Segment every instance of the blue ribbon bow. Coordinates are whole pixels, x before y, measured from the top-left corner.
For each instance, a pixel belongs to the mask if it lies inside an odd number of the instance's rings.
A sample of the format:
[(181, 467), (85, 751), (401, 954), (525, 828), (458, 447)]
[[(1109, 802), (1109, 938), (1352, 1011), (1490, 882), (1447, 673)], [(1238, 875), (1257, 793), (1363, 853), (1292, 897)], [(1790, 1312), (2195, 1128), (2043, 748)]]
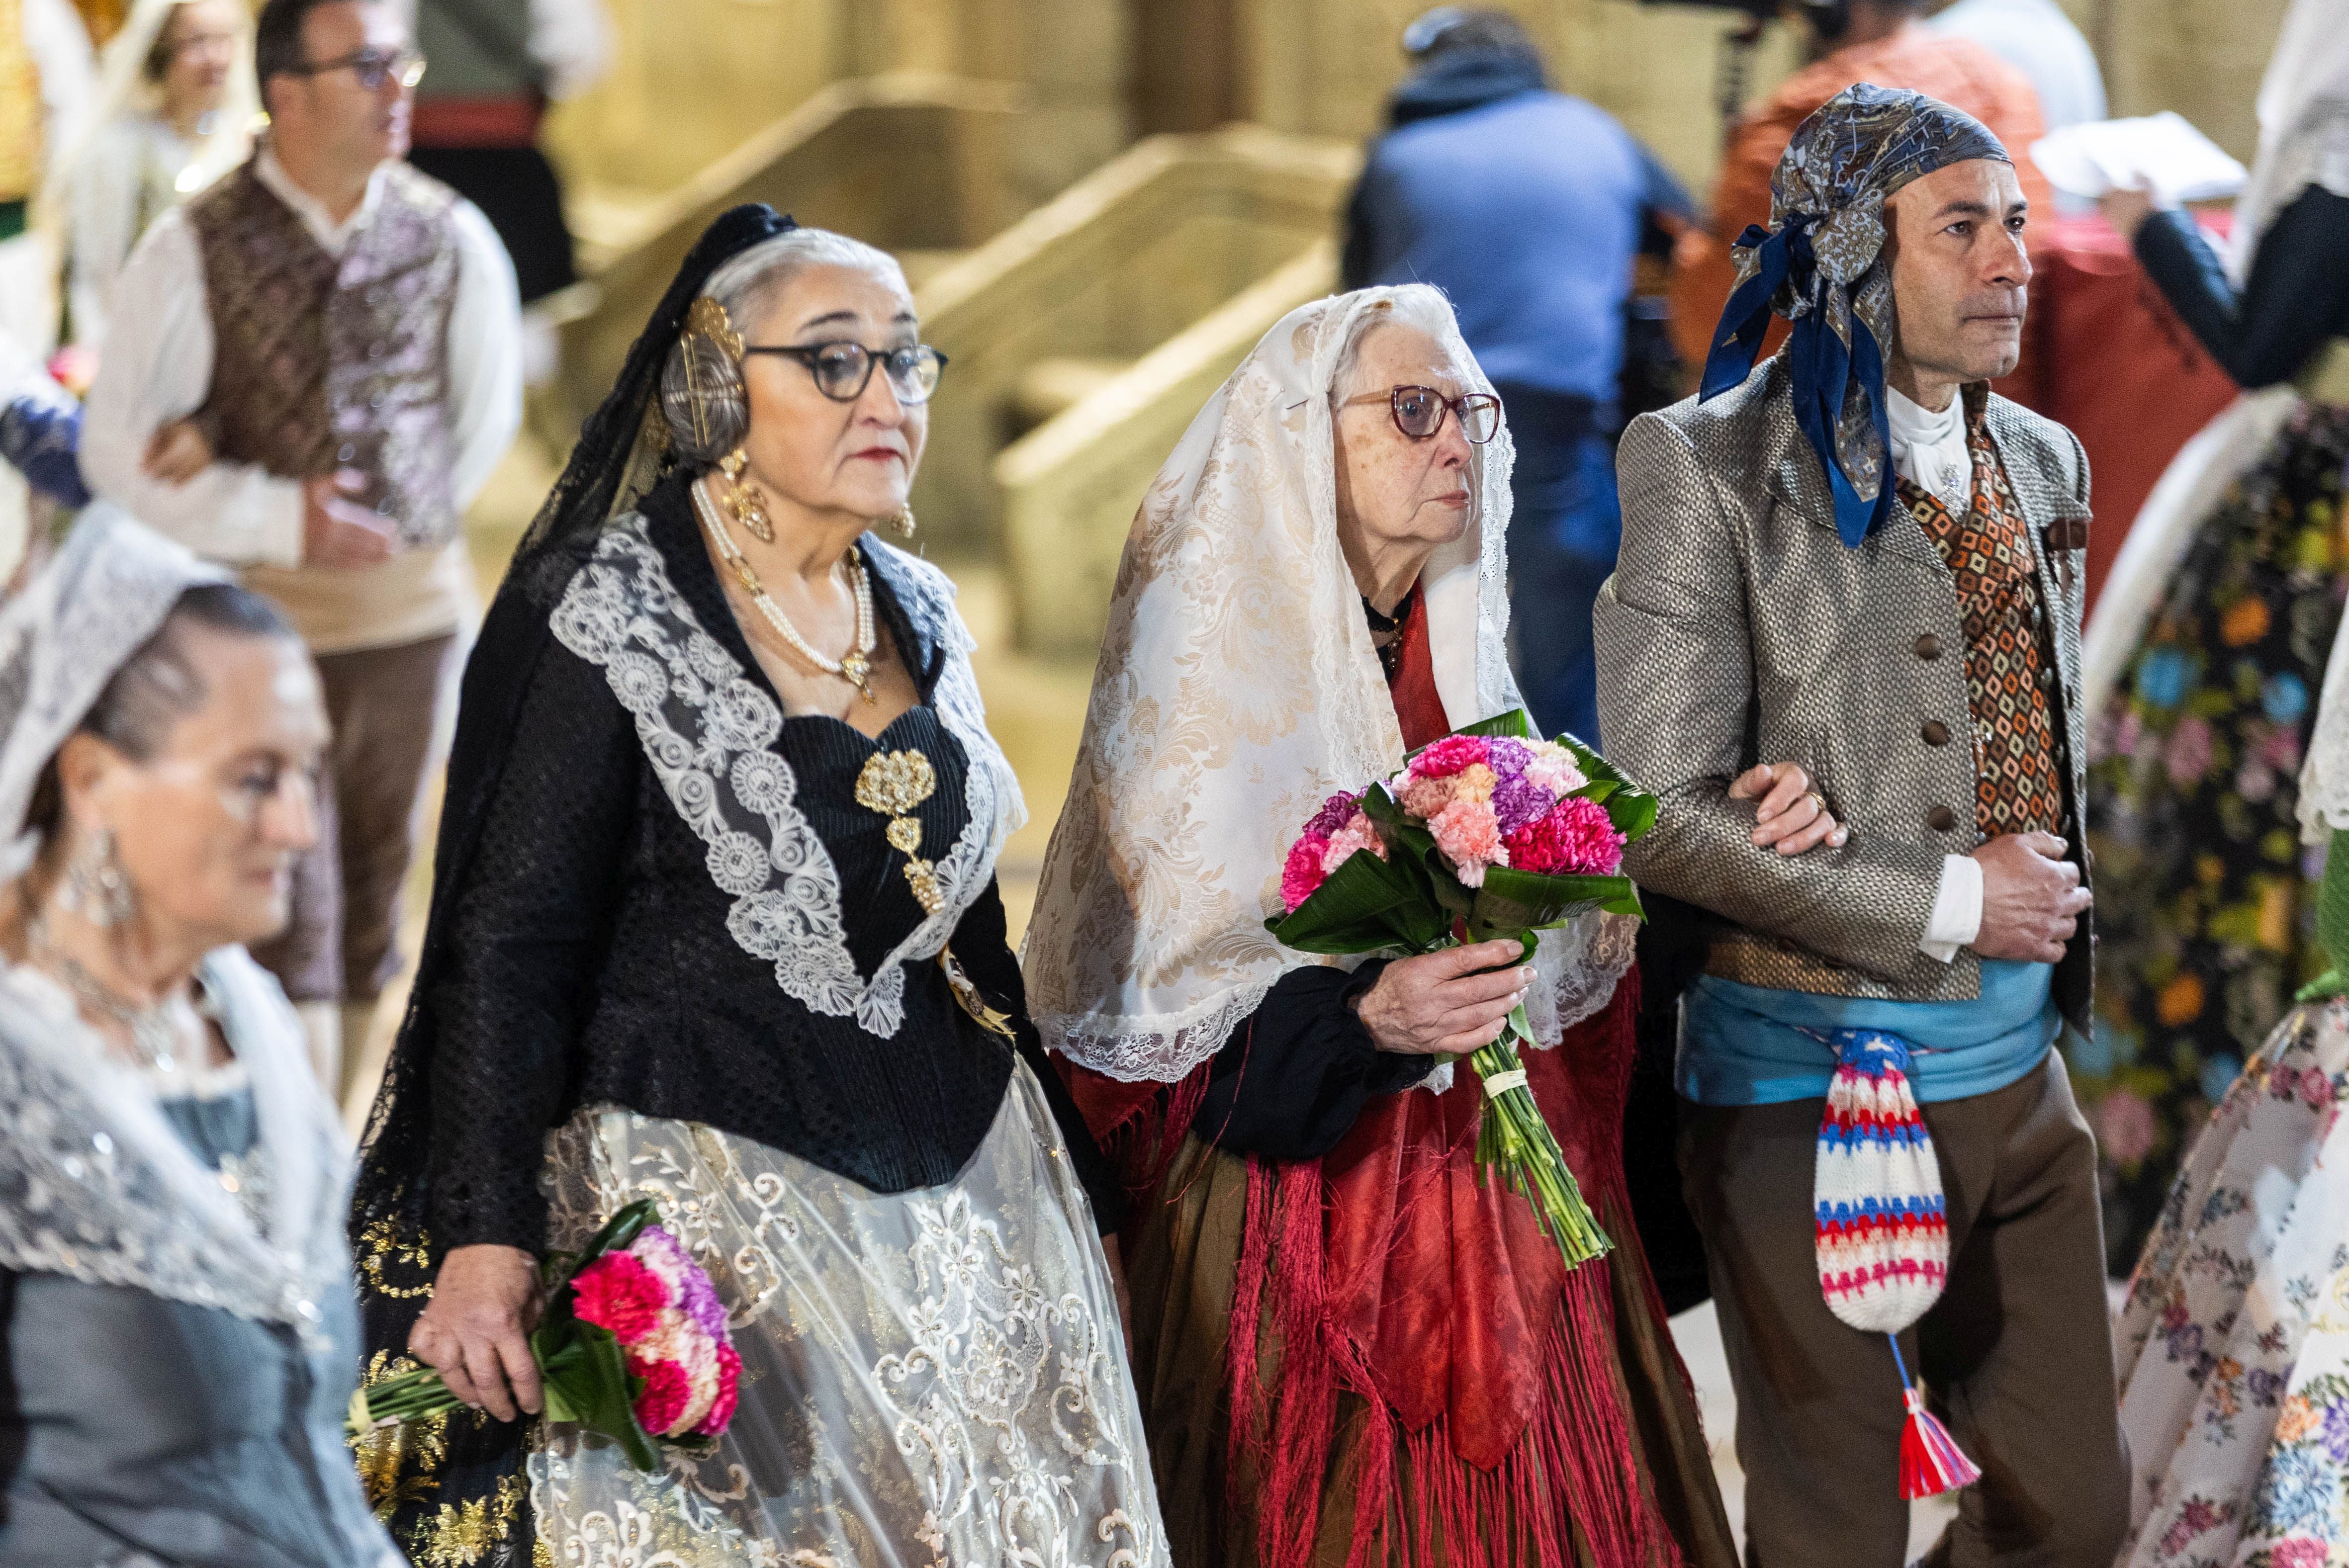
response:
[[(1818, 276), (1810, 234), (1820, 220), (1809, 214), (1795, 214), (1775, 232), (1749, 224), (1734, 247), (1758, 251), (1758, 269), (1730, 295), (1701, 378), (1700, 402), (1740, 386), (1752, 372), (1772, 315), (1771, 301), (1788, 280), (1812, 307), (1794, 320), (1788, 347), (1797, 427), (1819, 457), (1832, 490), (1837, 531), (1845, 546), (1857, 548), (1889, 514), (1894, 489), (1889, 471), (1889, 424), (1882, 354), (1870, 330), (1856, 312), (1850, 317), (1853, 339), (1849, 348), (1826, 323), (1824, 287)], [(1866, 397), (1882, 460), (1877, 497), (1863, 500), (1837, 458), (1834, 434), (1850, 385), (1856, 377)]]

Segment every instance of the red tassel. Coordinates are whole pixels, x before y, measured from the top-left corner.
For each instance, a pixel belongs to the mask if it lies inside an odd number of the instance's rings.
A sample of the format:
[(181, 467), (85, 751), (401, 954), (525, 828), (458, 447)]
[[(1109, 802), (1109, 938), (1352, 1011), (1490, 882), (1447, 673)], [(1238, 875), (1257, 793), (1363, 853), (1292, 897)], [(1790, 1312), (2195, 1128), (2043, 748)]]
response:
[(1900, 1482), (1903, 1500), (1913, 1501), (1961, 1489), (1980, 1480), (1981, 1470), (1962, 1453), (1945, 1428), (1927, 1408), (1922, 1392), (1911, 1386), (1905, 1390), (1908, 1415), (1900, 1441)]

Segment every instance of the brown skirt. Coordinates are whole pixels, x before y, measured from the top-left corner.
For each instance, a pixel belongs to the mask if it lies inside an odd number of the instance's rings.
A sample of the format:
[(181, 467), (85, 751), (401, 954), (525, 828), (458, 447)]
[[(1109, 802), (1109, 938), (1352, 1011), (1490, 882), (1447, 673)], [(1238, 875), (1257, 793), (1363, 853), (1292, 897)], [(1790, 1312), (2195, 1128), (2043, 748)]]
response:
[[(1247, 1161), (1186, 1137), (1136, 1235), (1127, 1265), (1134, 1310), (1133, 1362), (1173, 1560), (1185, 1568), (1257, 1568), (1259, 1476), (1231, 1473), (1229, 1339), (1250, 1184)], [(1736, 1568), (1737, 1554), (1713, 1476), (1692, 1391), (1661, 1321), (1630, 1214), (1619, 1196), (1601, 1191), (1586, 1193), (1616, 1246), (1605, 1261), (1614, 1312), (1616, 1397), (1626, 1416), (1639, 1481), (1690, 1568)], [(1343, 1568), (1354, 1528), (1354, 1480), (1364, 1468), (1360, 1450), (1367, 1410), (1361, 1396), (1341, 1392), (1312, 1557), (1314, 1568)], [(1397, 1435), (1396, 1476), (1382, 1568), (1438, 1568), (1451, 1560), (1438, 1534), (1434, 1562), (1413, 1563), (1405, 1545), (1422, 1534), (1405, 1511), (1422, 1490), (1410, 1484), (1419, 1450)], [(1268, 1405), (1278, 1405), (1282, 1385), (1282, 1353), (1273, 1312), (1259, 1315), (1257, 1380)], [(1495, 1519), (1481, 1532), (1487, 1542), (1526, 1533), (1510, 1520)], [(1576, 1534), (1579, 1568), (1599, 1568), (1579, 1530)], [(1448, 1454), (1433, 1462), (1464, 1464)], [(1663, 1568), (1660, 1555), (1641, 1568)]]

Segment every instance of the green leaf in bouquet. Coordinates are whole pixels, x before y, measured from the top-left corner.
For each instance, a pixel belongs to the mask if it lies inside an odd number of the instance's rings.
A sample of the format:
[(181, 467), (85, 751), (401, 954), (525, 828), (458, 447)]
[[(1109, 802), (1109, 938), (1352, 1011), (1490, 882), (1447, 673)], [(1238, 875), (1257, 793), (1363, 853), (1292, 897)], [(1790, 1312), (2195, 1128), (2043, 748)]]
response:
[(1557, 926), (1573, 916), (1594, 910), (1640, 916), (1643, 913), (1636, 887), (1628, 877), (1619, 874), (1601, 876), (1533, 872), (1506, 867), (1489, 868), (1468, 916), (1472, 938), (1480, 939)]
[(1614, 828), (1630, 841), (1643, 837), (1653, 826), (1658, 811), (1657, 799), (1638, 786), (1599, 753), (1569, 734), (1560, 734), (1556, 742), (1570, 750), (1591, 786), (1577, 793), (1606, 807)]
[(1535, 738), (1535, 734), (1529, 717), (1523, 708), (1516, 708), (1475, 722), (1457, 730), (1454, 734), (1492, 738)]
[(1446, 924), (1431, 905), (1424, 884), (1402, 860), (1401, 851), (1391, 851), (1391, 860), (1360, 851), (1341, 862), (1296, 911), (1266, 921), (1266, 929), (1285, 945), (1305, 952), (1338, 954), (1362, 954), (1401, 945), (1415, 953), (1442, 937)]
[(608, 1329), (570, 1319), (556, 1325), (543, 1325), (532, 1335), (532, 1346), (541, 1367), (548, 1419), (575, 1423), (619, 1443), (632, 1466), (648, 1472), (660, 1467), (657, 1449), (636, 1418), (633, 1404), (640, 1381), (630, 1375), (616, 1338)]

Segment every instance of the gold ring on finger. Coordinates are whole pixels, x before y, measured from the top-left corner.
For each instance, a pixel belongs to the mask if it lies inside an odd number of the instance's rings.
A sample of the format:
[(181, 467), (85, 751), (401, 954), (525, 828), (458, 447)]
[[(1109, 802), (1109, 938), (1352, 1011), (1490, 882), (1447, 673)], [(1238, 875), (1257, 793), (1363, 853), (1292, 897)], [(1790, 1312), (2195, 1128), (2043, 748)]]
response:
[(1805, 799), (1810, 802), (1817, 814), (1824, 815), (1827, 813), (1827, 805), (1823, 796), (1816, 790), (1806, 791)]

